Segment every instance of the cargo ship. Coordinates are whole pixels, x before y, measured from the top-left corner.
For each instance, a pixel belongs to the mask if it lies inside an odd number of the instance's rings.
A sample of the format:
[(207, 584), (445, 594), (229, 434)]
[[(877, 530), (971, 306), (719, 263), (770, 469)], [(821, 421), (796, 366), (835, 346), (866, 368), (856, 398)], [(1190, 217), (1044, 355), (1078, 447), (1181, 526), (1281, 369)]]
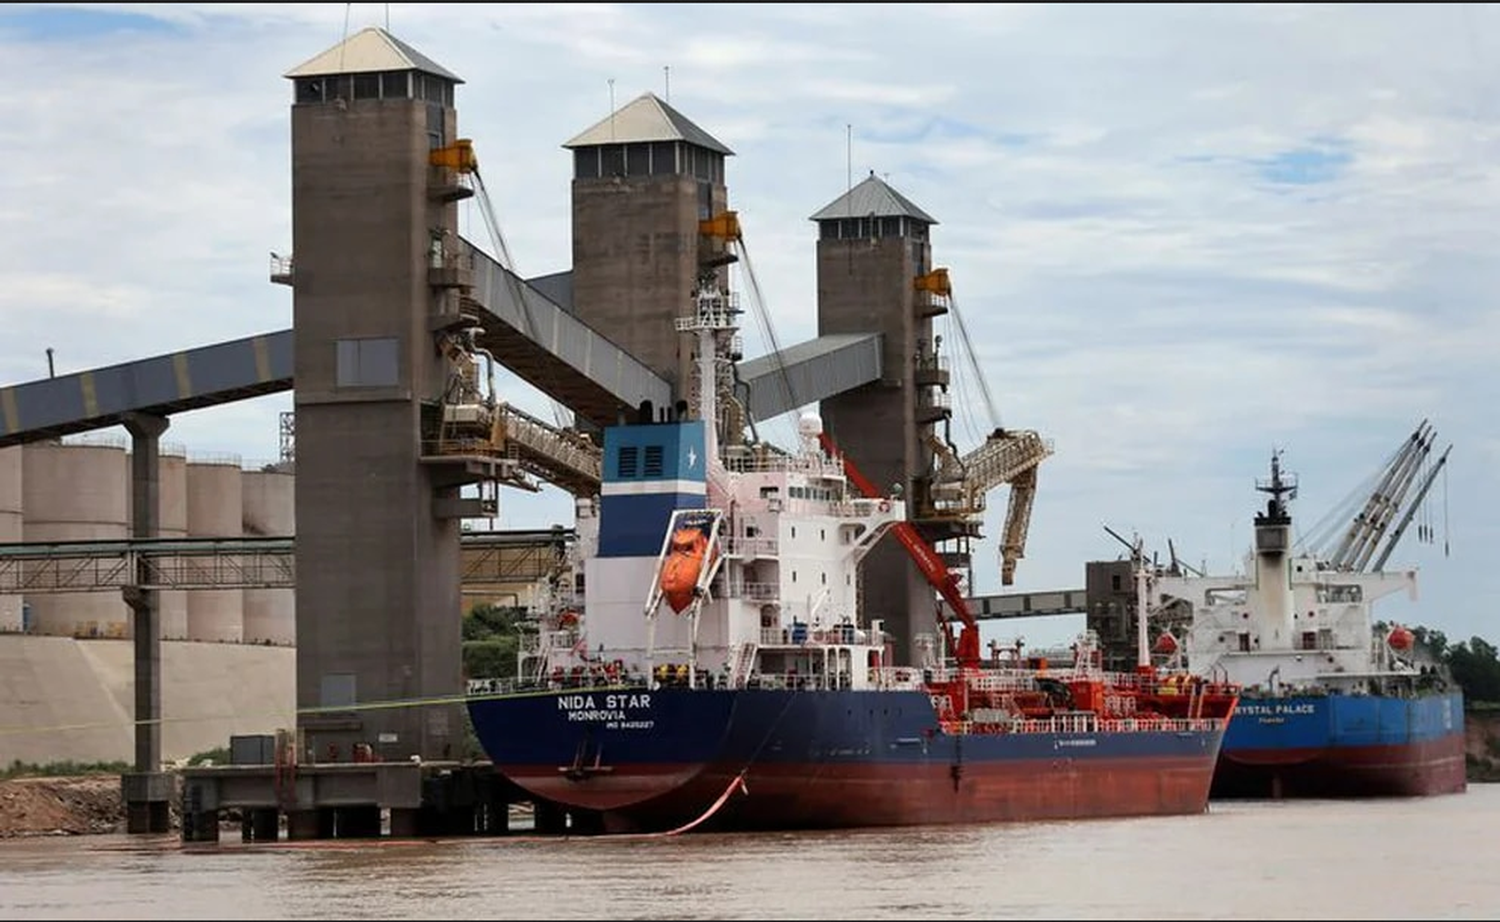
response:
[[(1159, 635), (1154, 648), (1199, 676), (1242, 686), (1241, 698), (1222, 745), (1211, 796), (1237, 798), (1425, 796), (1465, 791), (1464, 697), (1436, 663), (1421, 663), (1412, 631), (1398, 624), (1380, 630), (1372, 610), (1376, 600), (1403, 590), (1416, 599), (1416, 571), (1383, 572), (1384, 553), (1373, 572), (1361, 571), (1370, 554), (1335, 553), (1332, 558), (1294, 549), (1290, 500), (1295, 497), (1296, 479), (1282, 471), (1279, 452), (1271, 458), (1270, 477), (1255, 484), (1270, 499), (1254, 519), (1254, 543), (1241, 576), (1158, 576), (1150, 603), (1159, 610), (1174, 604), (1192, 605), (1190, 627), (1180, 642), (1171, 634)], [(1413, 481), (1415, 461), (1396, 466), (1407, 470), (1376, 491), (1386, 509), (1399, 483)], [(1378, 515), (1361, 516), (1352, 529), (1368, 547)]]
[[(516, 683), (471, 682), (468, 707), (476, 734), (496, 769), (537, 799), (569, 810), (580, 828), (609, 832), (834, 828), (1199, 813), (1206, 809), (1212, 772), (1237, 692), (1231, 685), (1145, 669), (1126, 674), (1105, 673), (1094, 636), (1083, 634), (1061, 662), (1015, 648), (981, 650), (979, 628), (941, 559), (909, 522), (900, 497), (880, 494), (836, 448), (815, 415), (800, 418), (797, 447), (786, 449), (735, 432), (723, 407), (736, 353), (737, 300), (708, 272), (676, 328), (696, 337), (695, 414), (685, 405), (603, 430), (603, 481), (597, 498), (578, 500), (575, 574), (582, 592), (549, 608), (524, 654)], [(859, 561), (890, 531), (900, 539), (934, 587), (933, 631), (916, 637), (910, 662), (894, 662), (892, 639), (878, 620), (867, 623), (859, 608)]]

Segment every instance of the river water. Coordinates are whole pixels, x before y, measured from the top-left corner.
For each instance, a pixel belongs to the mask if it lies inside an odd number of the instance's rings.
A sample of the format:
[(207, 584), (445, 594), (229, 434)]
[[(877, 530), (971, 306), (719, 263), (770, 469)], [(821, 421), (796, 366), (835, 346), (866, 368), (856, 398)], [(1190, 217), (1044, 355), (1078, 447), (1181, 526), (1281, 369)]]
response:
[(227, 830), (220, 845), (183, 847), (176, 837), (101, 836), (0, 841), (0, 919), (326, 919), (330, 918), (679, 919), (1045, 919), (1493, 919), (1500, 915), (1500, 785), (1474, 785), (1464, 794), (1417, 800), (1353, 801), (1215, 802), (1205, 816), (784, 834), (696, 835), (651, 839), (513, 837), (412, 842), (390, 840), (244, 844)]

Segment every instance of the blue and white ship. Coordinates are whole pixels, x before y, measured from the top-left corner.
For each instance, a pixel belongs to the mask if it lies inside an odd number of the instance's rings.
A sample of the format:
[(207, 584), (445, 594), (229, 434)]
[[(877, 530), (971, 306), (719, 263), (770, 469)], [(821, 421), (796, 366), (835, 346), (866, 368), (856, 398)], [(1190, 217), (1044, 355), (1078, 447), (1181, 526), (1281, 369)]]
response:
[[(1462, 792), (1465, 788), (1464, 696), (1435, 667), (1418, 662), (1412, 632), (1401, 626), (1378, 632), (1372, 611), (1374, 601), (1403, 590), (1416, 597), (1416, 571), (1358, 572), (1337, 568), (1313, 554), (1294, 551), (1289, 500), (1295, 496), (1295, 480), (1281, 471), (1279, 455), (1273, 455), (1270, 479), (1256, 485), (1271, 498), (1254, 520), (1254, 545), (1243, 576), (1153, 576), (1151, 606), (1192, 605), (1191, 626), (1179, 648), (1191, 672), (1241, 685), (1241, 698), (1222, 745), (1211, 792), (1215, 797), (1323, 797), (1414, 796)], [(1177, 646), (1159, 639), (1158, 651)]]

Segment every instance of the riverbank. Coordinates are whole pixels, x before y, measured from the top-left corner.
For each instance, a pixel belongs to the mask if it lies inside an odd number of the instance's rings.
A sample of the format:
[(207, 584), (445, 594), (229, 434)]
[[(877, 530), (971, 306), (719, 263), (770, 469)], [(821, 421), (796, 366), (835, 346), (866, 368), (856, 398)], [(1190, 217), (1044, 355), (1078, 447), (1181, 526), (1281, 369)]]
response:
[(0, 839), (30, 836), (99, 834), (116, 832), (124, 828), (125, 811), (121, 793), (121, 782), (119, 774), (92, 774), (80, 776), (26, 777), (0, 780)]

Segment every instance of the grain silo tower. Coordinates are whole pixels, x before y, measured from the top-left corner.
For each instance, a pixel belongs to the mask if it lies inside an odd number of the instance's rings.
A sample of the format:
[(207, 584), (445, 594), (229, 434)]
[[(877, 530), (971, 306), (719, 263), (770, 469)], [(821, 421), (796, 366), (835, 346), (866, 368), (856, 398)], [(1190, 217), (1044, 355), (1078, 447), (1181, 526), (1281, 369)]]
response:
[[(188, 538), (240, 538), (242, 534), (242, 515), (243, 503), (241, 462), (238, 457), (222, 456), (189, 461), (186, 466), (186, 514)], [(243, 589), (201, 589), (188, 592), (187, 605), (188, 636), (190, 640), (239, 642), (243, 635)], [(233, 565), (234, 561), (205, 559), (204, 566)]]
[[(817, 255), (818, 335), (880, 331), (883, 335), (883, 379), (821, 401), (821, 413), (827, 432), (868, 478), (884, 489), (897, 488), (909, 499), (919, 499), (920, 479), (933, 463), (928, 440), (951, 415), (946, 396), (947, 374), (931, 375), (937, 367), (932, 321), (948, 308), (923, 292), (921, 282), (933, 272), (929, 231), (938, 221), (873, 174), (812, 216), (818, 227)], [(934, 591), (898, 541), (882, 541), (860, 566), (866, 615), (882, 619), (901, 647), (898, 657), (906, 657), (917, 635), (935, 631)], [(947, 536), (923, 534), (929, 541)]]
[(705, 254), (700, 223), (726, 210), (725, 161), (733, 152), (654, 94), (645, 93), (563, 145), (574, 154), (572, 193), (572, 311), (670, 383), (681, 397), (691, 355), (691, 337), (675, 331), (674, 321), (688, 310)]
[[(129, 470), (124, 440), (96, 436), (71, 442), (39, 442), (22, 445), (24, 493), (23, 540), (29, 543), (94, 540), (121, 541), (127, 538)], [(67, 636), (128, 637), (130, 615), (118, 588), (89, 592), (28, 593), (26, 599), (37, 633)]]
[[(0, 449), (0, 543), (13, 543), (23, 541), (24, 500), (23, 495), (23, 464), (21, 447)], [(13, 632), (23, 629), (23, 601), (20, 595), (0, 595), (0, 632)]]
[[(247, 471), (242, 474), (243, 513), (243, 532), (245, 537), (289, 537), (295, 534), (295, 480), (293, 472), (275, 467)], [(243, 638), (246, 643), (269, 643), (279, 645), (295, 644), (295, 590), (288, 588), (246, 588), (244, 592), (244, 617)]]

